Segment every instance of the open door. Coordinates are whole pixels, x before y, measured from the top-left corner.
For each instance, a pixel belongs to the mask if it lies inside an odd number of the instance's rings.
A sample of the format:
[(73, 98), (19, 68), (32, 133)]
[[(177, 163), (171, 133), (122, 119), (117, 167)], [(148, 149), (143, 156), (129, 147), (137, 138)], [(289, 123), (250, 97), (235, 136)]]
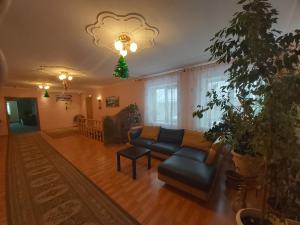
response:
[(35, 132), (40, 130), (38, 110), (36, 98), (21, 98), (11, 97), (5, 97), (6, 103), (7, 122), (10, 135), (11, 134), (17, 134), (22, 133)]

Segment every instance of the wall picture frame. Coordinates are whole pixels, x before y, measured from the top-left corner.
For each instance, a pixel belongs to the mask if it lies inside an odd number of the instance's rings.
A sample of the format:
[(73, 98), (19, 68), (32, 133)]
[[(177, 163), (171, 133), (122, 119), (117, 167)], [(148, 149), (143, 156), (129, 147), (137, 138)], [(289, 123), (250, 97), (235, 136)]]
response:
[(108, 96), (110, 97), (106, 97), (106, 107), (110, 108), (119, 107), (120, 103), (119, 98), (119, 96)]

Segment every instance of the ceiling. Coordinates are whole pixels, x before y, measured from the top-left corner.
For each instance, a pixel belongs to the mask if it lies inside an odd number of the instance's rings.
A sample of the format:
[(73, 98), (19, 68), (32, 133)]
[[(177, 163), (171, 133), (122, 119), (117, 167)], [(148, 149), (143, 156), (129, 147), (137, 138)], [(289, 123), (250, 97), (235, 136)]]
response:
[[(233, 13), (238, 9), (236, 5), (237, 0), (150, 0), (128, 0), (124, 1), (114, 0), (28, 0), (24, 1), (12, 0), (10, 7), (0, 26), (0, 45), (7, 62), (7, 73), (2, 68), (2, 78), (6, 85), (21, 86), (36, 85), (36, 83), (47, 82), (54, 86), (60, 84), (55, 74), (43, 73), (39, 70), (40, 66), (63, 66), (80, 71), (84, 76), (74, 79), (72, 86), (79, 89), (91, 88), (119, 81), (111, 77), (119, 55), (106, 48), (100, 48), (93, 44), (93, 38), (85, 32), (86, 26), (95, 22), (98, 12), (109, 11), (119, 14), (138, 13), (143, 15), (148, 23), (158, 28), (160, 32), (156, 40), (155, 46), (127, 56), (128, 63), (131, 77), (135, 77), (158, 73), (184, 66), (207, 61), (209, 55), (203, 51), (209, 44), (209, 39), (214, 33), (227, 24)], [(300, 28), (300, 0), (271, 0), (274, 7), (280, 11), (278, 28), (286, 32), (293, 29)]]

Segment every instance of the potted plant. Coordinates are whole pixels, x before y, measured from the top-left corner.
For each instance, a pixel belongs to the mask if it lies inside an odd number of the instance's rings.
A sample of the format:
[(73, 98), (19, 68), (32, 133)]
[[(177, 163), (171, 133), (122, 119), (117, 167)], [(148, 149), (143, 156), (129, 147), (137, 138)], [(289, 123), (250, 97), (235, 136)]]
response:
[[(261, 216), (257, 223), (249, 223), (253, 224), (276, 224), (276, 218), (282, 221), (287, 218), (299, 220), (300, 204), (300, 151), (295, 132), (295, 126), (297, 118), (297, 107), (300, 103), (300, 72), (299, 68), (300, 42), (300, 30), (282, 35), (280, 31), (274, 29), (273, 25), (277, 23), (277, 17), (278, 13), (267, 0), (241, 0), (237, 3), (242, 6), (242, 10), (236, 13), (228, 26), (216, 33), (212, 39), (212, 45), (207, 49), (212, 55), (211, 60), (215, 60), (219, 63), (226, 63), (230, 66), (225, 72), (229, 77), (226, 85), (222, 87), (220, 92), (213, 90), (206, 95), (210, 100), (206, 106), (198, 106), (193, 115), (201, 118), (206, 111), (217, 106), (223, 111), (221, 121), (214, 123), (213, 127), (206, 133), (207, 138), (213, 139), (220, 137), (225, 144), (229, 144), (233, 150), (235, 163), (240, 174), (244, 176), (253, 175), (259, 175), (263, 177), (263, 184), (264, 196), (262, 209), (259, 213), (252, 209), (245, 209), (237, 214), (237, 222), (244, 218)], [(257, 166), (254, 161), (259, 158), (263, 159), (263, 166)], [(253, 159), (254, 163), (247, 163)], [(246, 171), (239, 171), (240, 167)], [(243, 224), (250, 224), (245, 220)], [(264, 157), (256, 157), (260, 154)]]
[(128, 108), (128, 121), (131, 127), (139, 125), (141, 121), (141, 115), (139, 111), (138, 107), (136, 103), (128, 105), (127, 110)]

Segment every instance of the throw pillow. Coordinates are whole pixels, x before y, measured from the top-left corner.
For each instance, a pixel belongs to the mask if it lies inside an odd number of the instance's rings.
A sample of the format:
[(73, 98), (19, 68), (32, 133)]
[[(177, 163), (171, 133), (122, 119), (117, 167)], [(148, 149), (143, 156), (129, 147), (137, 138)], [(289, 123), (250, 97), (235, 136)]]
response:
[(208, 155), (205, 161), (205, 163), (209, 165), (213, 164), (216, 160), (218, 155), (221, 148), (221, 144), (220, 144), (219, 140), (216, 140), (211, 147), (208, 153)]
[(181, 145), (183, 137), (184, 131), (183, 129), (171, 129), (161, 128), (160, 131), (158, 141), (161, 142), (169, 143), (179, 145)]
[(198, 131), (186, 130), (184, 132), (183, 142), (182, 140), (182, 146), (185, 146), (194, 148), (206, 151), (210, 151), (209, 150), (213, 144), (205, 138), (203, 133)]
[(143, 138), (157, 140), (159, 134), (160, 128), (161, 127), (153, 126), (144, 126), (141, 133), (140, 137)]

